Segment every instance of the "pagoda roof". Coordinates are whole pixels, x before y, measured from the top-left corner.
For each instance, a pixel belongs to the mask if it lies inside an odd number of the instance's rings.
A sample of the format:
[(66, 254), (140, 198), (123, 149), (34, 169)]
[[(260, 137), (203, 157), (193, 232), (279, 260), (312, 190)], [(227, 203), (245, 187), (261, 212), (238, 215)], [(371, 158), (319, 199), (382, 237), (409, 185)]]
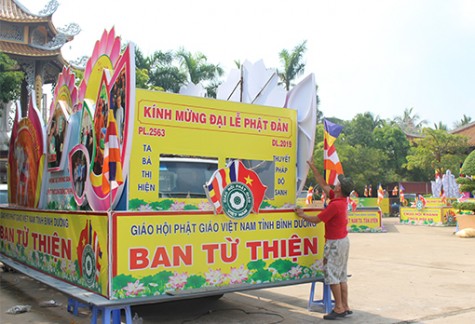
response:
[(59, 5), (58, 0), (49, 0), (44, 9), (43, 9), (37, 14), (31, 12), (18, 0), (0, 0), (0, 21), (19, 24), (32, 25), (42, 24), (48, 26), (48, 32), (54, 36), (58, 35), (60, 33), (64, 33), (69, 36), (73, 36), (77, 34), (78, 26), (73, 26), (73, 30), (71, 34), (69, 31), (57, 30), (52, 21), (52, 16), (56, 11)]
[(32, 13), (18, 1), (14, 0), (0, 0), (0, 19), (6, 21), (20, 23), (35, 23), (47, 22), (51, 21), (51, 17), (54, 12), (58, 6), (56, 2), (56, 8), (52, 10), (47, 11), (44, 15)]
[(48, 49), (43, 49), (32, 47), (26, 44), (13, 43), (4, 41), (0, 41), (0, 51), (15, 56), (34, 57), (39, 58), (43, 57), (45, 58), (49, 58), (57, 56), (61, 56), (61, 50), (62, 49), (58, 48), (54, 50)]
[(59, 5), (57, 0), (50, 0), (41, 11), (37, 14), (31, 12), (17, 0), (0, 0), (0, 24), (5, 23), (6, 33), (0, 35), (0, 51), (10, 56), (14, 59), (20, 62), (35, 60), (45, 61), (53, 73), (57, 74), (61, 72), (63, 66), (67, 66), (71, 65), (62, 57), (61, 49), (64, 44), (73, 40), (75, 35), (79, 33), (80, 29), (77, 24), (70, 24), (64, 28), (56, 28), (52, 21), (52, 16), (57, 9)]
[[(47, 50), (35, 48), (24, 44), (18, 44), (0, 41), (0, 50), (19, 62), (32, 60), (33, 59), (39, 61), (45, 61), (45, 71), (47, 71), (44, 76), (44, 83), (50, 83), (55, 82), (58, 74), (61, 72), (63, 66), (68, 66), (71, 64), (62, 57), (60, 49), (53, 50)], [(17, 69), (21, 70), (20, 65)]]

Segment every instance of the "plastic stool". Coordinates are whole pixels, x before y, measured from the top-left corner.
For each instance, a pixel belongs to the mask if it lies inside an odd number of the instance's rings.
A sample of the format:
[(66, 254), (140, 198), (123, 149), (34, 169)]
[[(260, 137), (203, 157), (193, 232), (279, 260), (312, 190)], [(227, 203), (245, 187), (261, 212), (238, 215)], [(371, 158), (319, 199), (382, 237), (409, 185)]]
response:
[(83, 304), (77, 300), (71, 297), (69, 297), (68, 300), (67, 311), (71, 313), (73, 313), (73, 315), (78, 316), (79, 309), (80, 307), (85, 308), (89, 308), (89, 305), (85, 304)]
[[(312, 310), (313, 306), (322, 307), (325, 313), (329, 313), (333, 310), (334, 302), (331, 297), (331, 290), (329, 285), (327, 285), (322, 281), (317, 281), (317, 282), (312, 282), (308, 306), (308, 310)], [(315, 283), (319, 282), (323, 284), (323, 295), (322, 299), (316, 300), (314, 299), (315, 291)]]
[(102, 307), (94, 306), (92, 308), (92, 313), (91, 324), (97, 324), (98, 312), (101, 311), (102, 317), (102, 324), (110, 324), (111, 318), (113, 324), (121, 324), (121, 310), (124, 309), (125, 313), (126, 320), (125, 324), (132, 324), (132, 320), (131, 311), (130, 305), (122, 305), (118, 306), (106, 306)]

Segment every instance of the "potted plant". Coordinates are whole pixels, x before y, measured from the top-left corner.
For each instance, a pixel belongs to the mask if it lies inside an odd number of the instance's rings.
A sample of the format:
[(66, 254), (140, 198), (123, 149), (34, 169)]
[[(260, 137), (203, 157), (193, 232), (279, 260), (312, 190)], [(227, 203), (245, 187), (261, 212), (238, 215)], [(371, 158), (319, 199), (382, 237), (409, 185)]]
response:
[[(473, 196), (475, 193), (475, 150), (468, 155), (463, 164), (460, 173), (460, 177), (456, 181), (459, 185), (461, 192), (470, 192)], [(452, 204), (453, 207), (458, 210), (457, 219), (458, 229), (461, 230), (467, 228), (475, 228), (475, 199), (468, 199), (463, 201), (457, 201)]]

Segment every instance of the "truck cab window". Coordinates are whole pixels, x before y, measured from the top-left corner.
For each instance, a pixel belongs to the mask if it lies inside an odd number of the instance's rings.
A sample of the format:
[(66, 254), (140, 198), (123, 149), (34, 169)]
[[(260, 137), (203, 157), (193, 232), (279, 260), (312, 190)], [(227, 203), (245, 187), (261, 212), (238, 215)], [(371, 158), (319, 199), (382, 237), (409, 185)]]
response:
[(206, 198), (206, 194), (203, 187), (217, 169), (218, 163), (217, 159), (186, 157), (160, 157), (159, 196), (163, 198)]

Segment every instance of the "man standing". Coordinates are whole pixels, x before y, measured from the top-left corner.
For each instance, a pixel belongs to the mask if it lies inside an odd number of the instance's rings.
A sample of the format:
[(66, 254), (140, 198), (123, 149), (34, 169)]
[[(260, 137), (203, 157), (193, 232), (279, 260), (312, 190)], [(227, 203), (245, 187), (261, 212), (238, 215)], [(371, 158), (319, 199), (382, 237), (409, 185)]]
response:
[(122, 105), (122, 100), (121, 95), (118, 95), (116, 99), (116, 108), (115, 117), (118, 129), (118, 132), (119, 142), (122, 146), (123, 141), (123, 137), (124, 117), (124, 109)]
[(324, 315), (323, 319), (332, 320), (352, 314), (348, 304), (347, 266), (349, 253), (349, 243), (347, 226), (348, 222), (348, 218), (347, 214), (348, 208), (348, 196), (354, 188), (354, 183), (350, 178), (340, 174), (338, 177), (338, 181), (333, 190), (318, 171), (312, 161), (307, 162), (312, 170), (318, 184), (330, 199), (330, 202), (324, 210), (316, 216), (307, 216), (301, 208), (297, 208), (296, 212), (298, 216), (308, 221), (316, 224), (321, 222), (325, 222), (325, 239), (326, 239), (324, 251), (324, 276), (325, 284), (329, 284), (335, 301), (335, 306), (331, 313)]

